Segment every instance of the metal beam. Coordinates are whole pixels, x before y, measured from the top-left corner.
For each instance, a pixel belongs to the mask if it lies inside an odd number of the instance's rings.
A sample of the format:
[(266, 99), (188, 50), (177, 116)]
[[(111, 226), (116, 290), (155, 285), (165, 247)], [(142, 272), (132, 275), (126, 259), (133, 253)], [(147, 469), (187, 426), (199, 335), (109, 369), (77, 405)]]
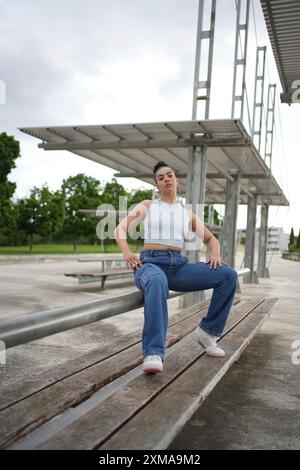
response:
[[(137, 291), (128, 294), (69, 307), (58, 308), (34, 313), (21, 315), (0, 321), (0, 340), (4, 341), (7, 348), (15, 346), (77, 327), (133, 310), (143, 306), (144, 304), (144, 293), (141, 291)], [(170, 291), (169, 298), (174, 298), (183, 294), (179, 292)]]
[[(241, 107), (239, 117), (243, 123), (244, 102), (246, 86), (246, 68), (247, 62), (248, 40), (249, 20), (250, 0), (246, 0), (246, 12), (245, 23), (241, 22), (241, 0), (236, 0), (237, 17), (236, 24), (235, 48), (234, 63), (233, 89), (232, 96), (232, 106), (231, 117), (234, 118), (237, 116), (236, 109), (236, 104), (241, 101)], [(242, 85), (241, 90), (237, 90), (237, 83), (238, 67), (242, 67), (243, 72), (242, 77)], [(241, 56), (239, 59), (239, 54), (240, 32), (244, 30), (244, 40), (242, 45), (241, 43)]]
[[(218, 165), (214, 162), (210, 161), (210, 164), (219, 170), (220, 174), (221, 172), (227, 180), (233, 182), (234, 180), (233, 176), (236, 174), (240, 174), (240, 169), (236, 169), (227, 171), (222, 169), (220, 165)], [(241, 190), (250, 197), (252, 197), (252, 194), (245, 188), (241, 184)], [(212, 190), (210, 193), (213, 194)]]
[[(208, 229), (208, 230), (212, 231), (212, 227), (214, 226), (214, 205), (212, 204), (208, 204), (208, 221), (206, 225), (206, 226)], [(206, 250), (206, 261), (208, 261), (210, 256), (210, 254), (209, 250)], [(221, 226), (215, 226), (218, 227), (218, 232), (219, 234), (221, 230)]]
[(247, 227), (246, 231), (245, 254), (245, 261), (244, 266), (250, 268), (250, 273), (244, 277), (244, 283), (258, 283), (257, 273), (254, 270), (255, 247), (256, 225), (257, 200), (257, 194), (252, 198), (248, 199)]
[[(114, 177), (123, 177), (146, 178), (153, 178), (153, 173), (140, 173), (136, 172), (132, 173), (127, 172), (123, 172), (121, 173), (114, 173)], [(266, 179), (270, 178), (270, 174), (263, 173), (259, 172), (246, 172), (242, 174), (241, 179), (249, 179), (253, 178), (258, 179)], [(214, 173), (210, 172), (206, 174), (206, 178), (209, 179), (231, 179), (226, 176), (224, 172)], [(187, 173), (177, 173), (176, 176), (182, 178), (187, 178)]]
[[(194, 78), (193, 100), (192, 113), (192, 119), (197, 119), (197, 112), (198, 102), (201, 100), (205, 101), (205, 112), (204, 110), (205, 119), (208, 119), (209, 115), (210, 100), (211, 82), (212, 74), (213, 52), (215, 28), (216, 0), (211, 0), (210, 30), (206, 31), (203, 30), (203, 19), (205, 4), (205, 0), (199, 0), (198, 5), (198, 15), (197, 28), (196, 49), (195, 63)], [(206, 75), (206, 79), (201, 81), (200, 80), (201, 53), (204, 39), (209, 41), (208, 50), (208, 61)], [(199, 95), (199, 89), (204, 89), (207, 91), (203, 95)]]
[[(265, 75), (266, 53), (266, 46), (262, 47), (257, 47), (256, 62), (255, 82), (254, 95), (253, 113), (252, 128), (252, 136), (254, 141), (256, 136), (258, 136), (258, 145), (257, 147), (260, 153), (261, 151), (261, 141), (262, 121), (262, 117), (264, 101), (264, 91)], [(256, 125), (256, 120), (257, 108), (259, 109), (259, 124), (258, 129)], [(258, 84), (261, 83), (260, 94), (258, 92)], [(262, 64), (260, 63), (262, 54)]]
[[(272, 160), (273, 142), (274, 127), (275, 117), (275, 110), (276, 88), (276, 84), (269, 84), (268, 90), (267, 113), (266, 133), (265, 138), (265, 152), (264, 159), (269, 168), (271, 169)], [(268, 158), (268, 162), (266, 161)], [(272, 95), (273, 92), (273, 97)]]
[(258, 268), (257, 272), (259, 277), (270, 277), (269, 272), (266, 266), (267, 251), (268, 237), (268, 218), (269, 206), (264, 204), (261, 207), (261, 221), (259, 241), (259, 249), (258, 264)]
[[(101, 320), (139, 308), (144, 305), (144, 294), (141, 290), (112, 298), (95, 301), (74, 306), (58, 308), (54, 309), (15, 316), (6, 320), (0, 320), (0, 340), (4, 342), (6, 348), (17, 346), (32, 341)], [(168, 299), (184, 295), (181, 292), (170, 291)], [(241, 269), (237, 271), (238, 276), (243, 276), (250, 270), (246, 269)]]
[(228, 139), (215, 139), (207, 137), (201, 138), (182, 139), (174, 140), (170, 140), (158, 142), (158, 141), (153, 142), (149, 141), (134, 141), (112, 142), (102, 143), (104, 142), (98, 142), (80, 143), (76, 142), (60, 143), (55, 143), (51, 142), (47, 143), (39, 143), (37, 147), (47, 150), (87, 150), (102, 149), (107, 150), (112, 149), (116, 150), (123, 149), (136, 149), (159, 148), (186, 148), (190, 146), (199, 146), (203, 145), (210, 146), (230, 147), (234, 146), (243, 147), (250, 143), (250, 139), (246, 138)]
[[(275, 50), (275, 58), (277, 59), (278, 71), (281, 81), (282, 87), (285, 92), (288, 92), (286, 76), (285, 75), (282, 57), (281, 54), (281, 50), (278, 39), (277, 34), (277, 28), (274, 19), (272, 11), (272, 6), (270, 0), (263, 1), (263, 9), (266, 16), (265, 8), (269, 18), (269, 24), (272, 31), (272, 36), (273, 50)], [(270, 34), (270, 29), (269, 32)]]
[(233, 181), (227, 181), (226, 190), (226, 195), (225, 212), (223, 224), (221, 232), (221, 257), (233, 267), (235, 267), (236, 238), (237, 219), (239, 199), (240, 189), (240, 181), (239, 174), (233, 175)]
[[(188, 160), (188, 172), (186, 188), (186, 203), (192, 205), (192, 211), (197, 214), (202, 222), (204, 218), (205, 191), (206, 181), (207, 155), (207, 149), (204, 145), (200, 147), (189, 147)], [(205, 295), (203, 291), (196, 292), (189, 292), (182, 296), (180, 300), (180, 307), (183, 308), (190, 306), (204, 299)], [(184, 248), (184, 253), (191, 262), (198, 262), (200, 259), (200, 251), (201, 241), (197, 239), (195, 234), (196, 241), (192, 250)]]

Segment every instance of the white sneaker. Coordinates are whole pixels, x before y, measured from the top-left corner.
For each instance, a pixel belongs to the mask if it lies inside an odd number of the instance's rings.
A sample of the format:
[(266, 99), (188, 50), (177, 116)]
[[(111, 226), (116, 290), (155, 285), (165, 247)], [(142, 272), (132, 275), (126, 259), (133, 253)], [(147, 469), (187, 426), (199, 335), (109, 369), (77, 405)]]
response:
[(206, 353), (210, 356), (217, 357), (221, 357), (219, 358), (225, 357), (225, 351), (219, 347), (217, 345), (217, 337), (207, 333), (199, 327), (195, 330), (195, 333), (198, 343), (205, 349)]
[(144, 358), (143, 367), (143, 372), (148, 373), (153, 373), (162, 372), (163, 370), (163, 363), (161, 357), (158, 355), (149, 355)]

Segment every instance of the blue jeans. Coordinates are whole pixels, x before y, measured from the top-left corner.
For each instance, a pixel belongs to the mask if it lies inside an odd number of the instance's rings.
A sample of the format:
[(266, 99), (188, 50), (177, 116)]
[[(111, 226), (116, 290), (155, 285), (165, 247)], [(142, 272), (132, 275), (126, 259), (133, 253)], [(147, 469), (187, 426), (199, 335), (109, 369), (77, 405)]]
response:
[(224, 265), (213, 268), (204, 262), (189, 262), (188, 258), (183, 256), (179, 250), (142, 250), (140, 257), (142, 264), (134, 273), (135, 283), (138, 289), (144, 291), (144, 326), (142, 336), (142, 352), (144, 356), (151, 355), (158, 355), (163, 359), (165, 355), (165, 342), (168, 324), (167, 300), (169, 295), (169, 289), (174, 291), (185, 292), (199, 291), (212, 288), (214, 289), (207, 315), (200, 321), (200, 327), (205, 331), (216, 336), (221, 336), (231, 308), (236, 289), (237, 273), (232, 267)]

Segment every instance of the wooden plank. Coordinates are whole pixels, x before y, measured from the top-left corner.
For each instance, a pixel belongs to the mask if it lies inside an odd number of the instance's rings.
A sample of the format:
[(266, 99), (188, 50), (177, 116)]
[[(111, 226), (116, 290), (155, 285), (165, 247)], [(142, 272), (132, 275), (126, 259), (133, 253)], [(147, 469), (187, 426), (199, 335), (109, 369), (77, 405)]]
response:
[[(14, 442), (18, 439), (68, 408), (77, 404), (105, 385), (139, 365), (142, 361), (140, 341), (138, 343), (119, 353), (111, 357), (77, 373), (42, 390), (7, 408), (0, 413), (0, 421), (2, 424), (0, 430), (0, 447), (6, 446)], [(172, 326), (169, 331), (168, 346), (177, 341), (190, 331), (194, 329), (200, 321), (200, 315), (196, 313)], [(246, 301), (244, 306), (239, 305), (233, 310), (234, 314), (229, 320), (228, 327), (232, 326), (252, 310), (258, 302), (257, 300)], [(82, 385), (79, 392), (77, 388), (69, 390), (69, 383), (70, 379), (81, 381)], [(66, 396), (62, 391), (66, 386)]]
[[(1, 434), (0, 443), (1, 447), (9, 445), (18, 438), (25, 435), (30, 431), (57, 415), (70, 406), (74, 406), (79, 402), (87, 398), (94, 392), (123, 373), (140, 364), (142, 360), (140, 349), (140, 342), (116, 355), (77, 373), (73, 374), (74, 380), (77, 378), (85, 382), (79, 394), (77, 389), (74, 389), (74, 393), (68, 388), (69, 380), (67, 379), (54, 384), (3, 410), (0, 414), (0, 421), (3, 423), (0, 430)], [(181, 321), (174, 324), (174, 328), (179, 328), (183, 331), (180, 337), (175, 329), (172, 338), (172, 326), (170, 330), (169, 345), (175, 342), (184, 334), (184, 329)], [(194, 318), (194, 326), (187, 325), (189, 329), (194, 328), (199, 321), (200, 315), (196, 313), (186, 317), (186, 321)], [(62, 391), (65, 381), (66, 387), (67, 401)]]
[(148, 406), (135, 416), (109, 439), (97, 448), (102, 449), (166, 449), (172, 441), (224, 375), (229, 368), (240, 356), (271, 312), (278, 299), (267, 299), (264, 303), (256, 308), (238, 327), (231, 331), (221, 340), (221, 344), (227, 352), (226, 357), (218, 361), (214, 360), (205, 355), (201, 361), (196, 361), (175, 381), (171, 383), (169, 387), (165, 388), (160, 395), (154, 398)]
[(118, 258), (117, 258), (114, 256), (104, 256), (102, 255), (97, 258), (87, 258), (89, 257), (83, 258), (77, 258), (77, 262), (78, 261), (82, 263), (86, 262), (103, 261), (124, 261), (123, 255)]
[(68, 277), (72, 277), (78, 279), (79, 283), (84, 284), (84, 283), (95, 282), (101, 280), (102, 283), (101, 286), (103, 289), (107, 277), (116, 277), (127, 274), (133, 274), (133, 271), (130, 269), (124, 269), (122, 268), (118, 270), (103, 271), (103, 272), (99, 271), (94, 273), (69, 273), (63, 274)]
[[(13, 390), (11, 389), (11, 385), (5, 386), (4, 376), (2, 375), (0, 402), (0, 411), (53, 384), (78, 372), (107, 359), (125, 350), (141, 341), (141, 332), (134, 332), (128, 334), (119, 336), (118, 341), (110, 343), (103, 348), (100, 347), (81, 356), (75, 360), (70, 360), (61, 365), (56, 366), (36, 376), (27, 378), (21, 383), (14, 385)], [(210, 301), (206, 300), (195, 305), (182, 310), (171, 317), (169, 321), (169, 329), (174, 325), (186, 319), (195, 314), (199, 315), (199, 319), (206, 314), (207, 309)], [(236, 304), (240, 301), (236, 298), (234, 304)]]
[[(88, 367), (83, 370), (76, 371), (72, 376), (54, 383), (4, 409), (0, 413), (0, 447), (8, 445), (66, 409), (77, 404), (105, 385), (113, 381), (121, 375), (138, 366), (142, 361), (140, 340), (134, 344), (112, 356)], [(186, 312), (186, 317), (174, 323), (170, 327), (167, 345), (169, 346), (173, 344), (194, 328), (195, 328), (201, 317), (197, 311), (192, 314)], [(79, 392), (78, 388), (69, 389), (69, 383), (71, 379), (81, 381), (82, 385)], [(202, 316), (206, 314), (207, 308), (201, 310)], [(66, 386), (66, 394), (61, 392)]]
[(92, 277), (94, 276), (99, 277), (124, 274), (130, 273), (132, 274), (135, 272), (131, 269), (127, 269), (121, 268), (119, 269), (113, 269), (102, 271), (104, 272), (98, 271), (93, 272), (87, 271), (89, 272), (71, 273), (67, 273), (63, 274), (66, 276), (73, 277), (83, 277), (87, 276)]
[[(193, 334), (189, 334), (188, 341), (182, 345), (178, 351), (172, 352), (166, 360), (166, 366), (163, 374), (154, 376), (146, 375), (142, 373), (138, 377), (95, 407), (90, 411), (37, 448), (50, 449), (92, 449), (98, 446), (101, 441), (107, 439), (107, 437), (130, 419), (145, 406), (167, 386), (173, 381), (192, 363), (201, 357), (204, 353), (203, 349), (199, 346)], [(226, 331), (229, 331), (242, 321), (242, 319), (248, 316), (259, 303), (258, 301), (251, 300), (243, 304), (243, 308), (237, 307), (235, 314), (229, 317)]]

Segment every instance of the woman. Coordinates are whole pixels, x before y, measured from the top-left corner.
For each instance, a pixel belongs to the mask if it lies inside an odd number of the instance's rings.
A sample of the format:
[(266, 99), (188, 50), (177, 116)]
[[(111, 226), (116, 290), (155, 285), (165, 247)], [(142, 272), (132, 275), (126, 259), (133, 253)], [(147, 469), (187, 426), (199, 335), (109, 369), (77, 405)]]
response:
[[(177, 200), (177, 189), (179, 182), (172, 168), (164, 162), (158, 162), (153, 169), (156, 186), (160, 194), (161, 200), (145, 200), (138, 204), (117, 227), (114, 232), (117, 243), (122, 251), (126, 266), (134, 270), (135, 285), (144, 292), (144, 325), (142, 337), (142, 350), (144, 358), (143, 369), (145, 373), (162, 372), (165, 353), (165, 340), (167, 332), (168, 318), (167, 301), (169, 290), (184, 292), (198, 291), (213, 288), (213, 293), (207, 315), (202, 319), (195, 332), (198, 342), (210, 356), (219, 357), (224, 357), (225, 353), (217, 344), (217, 340), (221, 335), (225, 326), (229, 312), (231, 308), (236, 288), (237, 272), (220, 258), (220, 244), (214, 236), (200, 221), (196, 214), (182, 206)], [(189, 262), (187, 258), (180, 254), (189, 228), (208, 245), (211, 251), (209, 262)], [(139, 258), (130, 249), (126, 241), (127, 231), (142, 222), (144, 226), (144, 245)]]

